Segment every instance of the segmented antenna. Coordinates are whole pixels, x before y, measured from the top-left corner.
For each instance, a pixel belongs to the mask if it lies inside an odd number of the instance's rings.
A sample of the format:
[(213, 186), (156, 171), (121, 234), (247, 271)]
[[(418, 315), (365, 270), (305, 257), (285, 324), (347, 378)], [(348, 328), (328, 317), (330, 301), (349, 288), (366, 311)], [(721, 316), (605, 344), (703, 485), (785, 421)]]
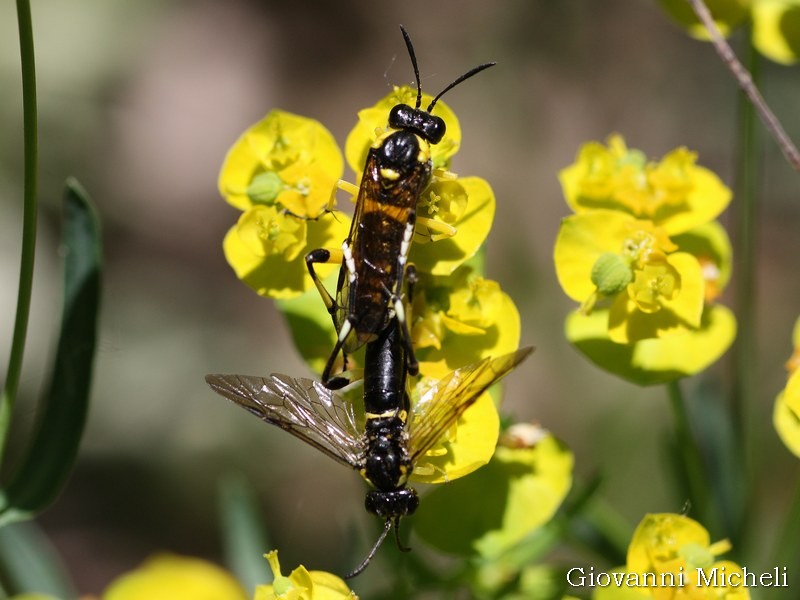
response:
[(371, 560), (387, 536), (392, 526), (392, 518), (387, 518), (382, 532), (370, 551), (361, 563), (351, 572), (344, 576), (344, 579), (350, 579), (358, 575), (365, 570)]
[(490, 67), (496, 65), (496, 62), (488, 62), (475, 67), (459, 77), (440, 92), (432, 101), (426, 109), (429, 114), (438, 100), (448, 91), (465, 80)]
[[(417, 61), (411, 39), (404, 26), (400, 24), (400, 28), (405, 41), (412, 64), (415, 76), (417, 91), (417, 96), (415, 105), (415, 109), (419, 109), (421, 105), (421, 99), (422, 95), (420, 77)], [(431, 102), (425, 111), (430, 113), (438, 100), (448, 91), (465, 80), (490, 67), (494, 66), (497, 62), (488, 62), (475, 67), (459, 77), (442, 90)]]
[(403, 25), (399, 25), (406, 44), (412, 64), (415, 76), (417, 91), (417, 97), (415, 105), (415, 109), (419, 109), (421, 104), (421, 95), (422, 97), (420, 77), (418, 66), (413, 46), (409, 35)]

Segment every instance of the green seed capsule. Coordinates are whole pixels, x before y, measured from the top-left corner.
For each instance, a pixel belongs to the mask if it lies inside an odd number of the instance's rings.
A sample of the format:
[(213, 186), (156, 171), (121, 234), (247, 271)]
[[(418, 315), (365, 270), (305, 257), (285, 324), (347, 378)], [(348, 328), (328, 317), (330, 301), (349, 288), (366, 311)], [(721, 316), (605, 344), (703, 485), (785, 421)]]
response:
[(611, 253), (604, 253), (597, 260), (592, 268), (591, 279), (596, 286), (599, 294), (605, 296), (611, 296), (623, 291), (633, 278), (633, 273), (629, 263), (625, 258), (617, 254)]
[(266, 171), (255, 176), (247, 189), (247, 194), (249, 198), (253, 203), (258, 204), (272, 205), (280, 192), (285, 188), (284, 183), (278, 174), (272, 171)]

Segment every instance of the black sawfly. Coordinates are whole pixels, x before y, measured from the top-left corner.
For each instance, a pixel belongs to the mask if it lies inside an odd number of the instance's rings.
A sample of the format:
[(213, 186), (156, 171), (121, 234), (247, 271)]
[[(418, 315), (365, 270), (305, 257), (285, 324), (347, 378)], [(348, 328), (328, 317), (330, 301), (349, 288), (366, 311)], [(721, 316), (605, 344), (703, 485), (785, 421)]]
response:
[(419, 504), (418, 492), (408, 486), (408, 480), (418, 462), (485, 390), (517, 366), (533, 350), (530, 346), (496, 358), (488, 358), (451, 372), (431, 388), (412, 409), (406, 387), (407, 370), (404, 345), (397, 324), (392, 324), (366, 346), (364, 388), (365, 422), (363, 432), (359, 431), (351, 404), (319, 382), (275, 373), (268, 378), (239, 375), (206, 375), (206, 382), (217, 392), (267, 422), (283, 429), (341, 463), (359, 472), (371, 487), (365, 498), (365, 510), (385, 520), (383, 531), (365, 558), (346, 578), (354, 577), (364, 570), (394, 525), (396, 542), (402, 550), (407, 551), (400, 543), (398, 529), (400, 519), (414, 513)]
[[(416, 205), (422, 193), (431, 181), (432, 167), (430, 146), (440, 143), (446, 131), (445, 121), (431, 113), (442, 95), (465, 80), (495, 64), (491, 62), (474, 67), (447, 86), (432, 100), (426, 109), (421, 109), (422, 93), (418, 66), (412, 43), (406, 29), (400, 26), (415, 74), (417, 92), (415, 107), (399, 103), (390, 110), (387, 131), (373, 143), (368, 153), (358, 193), (350, 231), (339, 252), (323, 248), (312, 251), (305, 256), (308, 270), (332, 318), (338, 335), (334, 348), (322, 373), (322, 383), (331, 389), (338, 389), (350, 383), (346, 376), (331, 377), (334, 364), (341, 351), (347, 370), (347, 355), (374, 339), (396, 318), (401, 327), (409, 375), (417, 375), (418, 367), (409, 336), (402, 297), (407, 268), (409, 282), (413, 277), (407, 259), (417, 220)], [(314, 263), (341, 262), (335, 300), (314, 271)]]

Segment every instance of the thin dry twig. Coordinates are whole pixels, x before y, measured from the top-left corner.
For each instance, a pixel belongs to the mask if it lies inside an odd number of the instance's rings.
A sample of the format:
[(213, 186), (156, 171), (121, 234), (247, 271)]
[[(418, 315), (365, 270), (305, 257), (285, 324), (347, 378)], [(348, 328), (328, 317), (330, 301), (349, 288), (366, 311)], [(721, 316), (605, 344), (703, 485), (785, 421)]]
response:
[(762, 121), (779, 146), (787, 161), (792, 165), (795, 170), (800, 171), (800, 153), (789, 137), (778, 119), (770, 109), (754, 83), (750, 74), (737, 58), (730, 46), (721, 34), (703, 0), (688, 0), (697, 16), (708, 30), (712, 42), (717, 52), (722, 59), (760, 115)]

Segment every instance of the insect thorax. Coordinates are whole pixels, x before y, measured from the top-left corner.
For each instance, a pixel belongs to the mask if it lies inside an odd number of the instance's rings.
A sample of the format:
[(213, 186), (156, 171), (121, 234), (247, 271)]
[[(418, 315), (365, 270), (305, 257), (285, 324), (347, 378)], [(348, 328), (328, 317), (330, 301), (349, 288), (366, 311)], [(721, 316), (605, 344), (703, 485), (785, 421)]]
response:
[(408, 130), (389, 130), (385, 135), (380, 137), (373, 146), (376, 154), (381, 171), (382, 183), (389, 187), (393, 182), (402, 181), (421, 169), (428, 172), (422, 174), (426, 186), (428, 181), (431, 161), (430, 144), (418, 135)]

